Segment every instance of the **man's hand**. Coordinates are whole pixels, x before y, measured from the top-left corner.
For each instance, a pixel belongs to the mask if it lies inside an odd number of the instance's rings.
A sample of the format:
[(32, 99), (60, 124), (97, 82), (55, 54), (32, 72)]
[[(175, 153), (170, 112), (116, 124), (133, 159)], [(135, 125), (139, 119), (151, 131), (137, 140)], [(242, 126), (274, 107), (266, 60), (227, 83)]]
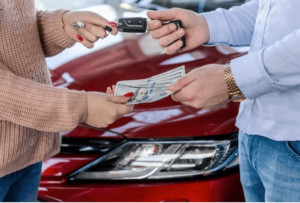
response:
[[(182, 41), (178, 40), (181, 37), (185, 35), (186, 41), (186, 47), (182, 49), (184, 51), (192, 49), (209, 41), (209, 29), (206, 20), (203, 16), (192, 11), (176, 8), (160, 11), (148, 11), (147, 15), (151, 20), (148, 24), (148, 29), (151, 33), (151, 36), (155, 39), (157, 39), (160, 45), (165, 48), (165, 54), (173, 54), (180, 51), (183, 44)], [(176, 30), (177, 28), (175, 24), (169, 24), (162, 27), (162, 21), (170, 21), (172, 20), (181, 20), (183, 28)]]
[(229, 94), (226, 83), (224, 79), (224, 65), (215, 64), (211, 64), (195, 69), (182, 78), (172, 85), (167, 88), (175, 94), (171, 95), (173, 100), (192, 107), (213, 110), (222, 106), (229, 102)]
[[(64, 14), (63, 17), (64, 28), (67, 34), (73, 39), (78, 42), (82, 43), (85, 47), (89, 48), (93, 48), (94, 44), (99, 38), (103, 38), (107, 37), (107, 33), (105, 29), (105, 25), (111, 28), (112, 29), (111, 34), (115, 35), (118, 33), (118, 29), (114, 26), (111, 25), (108, 20), (107, 20), (101, 16), (95, 13), (87, 11), (69, 11)], [(85, 27), (78, 30), (75, 29), (71, 24), (80, 21), (84, 23)]]

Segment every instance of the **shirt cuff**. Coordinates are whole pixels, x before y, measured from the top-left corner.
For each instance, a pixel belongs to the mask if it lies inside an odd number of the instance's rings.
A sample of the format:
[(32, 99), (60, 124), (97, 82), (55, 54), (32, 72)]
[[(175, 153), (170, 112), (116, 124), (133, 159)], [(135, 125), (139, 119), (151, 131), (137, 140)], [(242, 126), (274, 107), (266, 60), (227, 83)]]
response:
[(218, 10), (214, 11), (200, 14), (204, 16), (207, 22), (209, 28), (210, 36), (209, 42), (206, 44), (215, 44), (224, 43), (224, 44), (229, 42), (229, 39), (225, 36), (230, 36), (230, 30), (226, 20), (221, 10)]
[(250, 99), (254, 99), (259, 97), (265, 94), (277, 91), (277, 88), (272, 85), (272, 80), (265, 69), (263, 62), (262, 56), (264, 50), (260, 50), (232, 60), (231, 63), (231, 70), (236, 83), (239, 88), (246, 98)]

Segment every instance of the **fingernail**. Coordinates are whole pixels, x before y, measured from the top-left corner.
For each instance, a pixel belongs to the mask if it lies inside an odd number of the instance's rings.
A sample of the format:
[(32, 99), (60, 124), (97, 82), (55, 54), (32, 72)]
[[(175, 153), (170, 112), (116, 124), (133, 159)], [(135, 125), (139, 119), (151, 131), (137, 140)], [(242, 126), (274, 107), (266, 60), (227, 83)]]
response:
[[(179, 40), (176, 45), (178, 46), (176, 47), (182, 47), (183, 46), (183, 42), (180, 40)], [(180, 49), (180, 51), (179, 54), (181, 51)]]
[(112, 30), (112, 28), (108, 26), (105, 26), (105, 30), (109, 31), (110, 33)]
[(133, 92), (130, 92), (123, 95), (126, 97), (131, 97), (135, 94)]
[(117, 23), (113, 22), (109, 22), (108, 24), (114, 27), (118, 26), (117, 25)]
[(76, 36), (78, 40), (83, 41), (83, 38), (79, 35)]

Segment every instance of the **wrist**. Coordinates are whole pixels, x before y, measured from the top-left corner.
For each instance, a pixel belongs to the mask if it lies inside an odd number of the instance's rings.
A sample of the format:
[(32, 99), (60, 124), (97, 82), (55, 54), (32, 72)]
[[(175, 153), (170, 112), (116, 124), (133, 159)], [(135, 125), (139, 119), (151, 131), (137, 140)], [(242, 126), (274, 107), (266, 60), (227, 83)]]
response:
[(210, 36), (209, 27), (205, 17), (203, 16), (205, 15), (199, 14), (198, 15), (198, 21), (199, 29), (199, 33), (201, 33), (203, 38), (203, 44), (205, 44), (209, 42)]
[(246, 99), (242, 92), (241, 91), (238, 87), (235, 81), (232, 73), (231, 70), (230, 62), (227, 62), (224, 67), (224, 77), (227, 87), (229, 93), (229, 97), (231, 101), (238, 102), (240, 102)]

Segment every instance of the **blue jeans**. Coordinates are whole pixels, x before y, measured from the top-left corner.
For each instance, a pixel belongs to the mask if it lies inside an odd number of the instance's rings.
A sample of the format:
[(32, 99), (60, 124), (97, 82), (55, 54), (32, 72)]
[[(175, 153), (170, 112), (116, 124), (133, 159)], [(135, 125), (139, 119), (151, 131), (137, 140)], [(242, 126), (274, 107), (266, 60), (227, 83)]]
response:
[(257, 202), (265, 201), (268, 202), (283, 202), (281, 201), (290, 202), (300, 202), (300, 141), (276, 141), (257, 135), (249, 135), (240, 131), (239, 138), (239, 152), (240, 166), (241, 180), (246, 201)]
[(35, 202), (37, 199), (38, 188), (40, 180), (41, 174), (42, 162), (41, 162), (34, 164), (27, 167), (19, 171), (12, 173), (1, 178), (0, 179), (0, 202)]

